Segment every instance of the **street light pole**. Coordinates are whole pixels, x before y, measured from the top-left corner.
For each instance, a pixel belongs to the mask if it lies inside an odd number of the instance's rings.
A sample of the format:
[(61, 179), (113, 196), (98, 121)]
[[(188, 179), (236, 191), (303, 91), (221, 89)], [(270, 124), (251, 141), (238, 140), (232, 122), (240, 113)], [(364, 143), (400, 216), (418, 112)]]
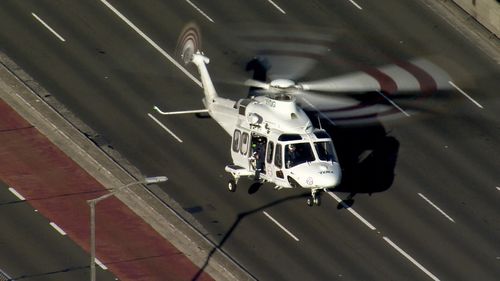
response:
[(95, 266), (96, 262), (95, 235), (95, 212), (96, 204), (101, 201), (112, 196), (121, 191), (133, 185), (140, 184), (149, 184), (165, 182), (169, 179), (164, 176), (158, 176), (156, 177), (148, 177), (143, 180), (137, 181), (132, 182), (119, 187), (113, 189), (108, 193), (94, 199), (86, 200), (90, 208), (90, 257), (91, 281), (96, 281), (96, 270)]

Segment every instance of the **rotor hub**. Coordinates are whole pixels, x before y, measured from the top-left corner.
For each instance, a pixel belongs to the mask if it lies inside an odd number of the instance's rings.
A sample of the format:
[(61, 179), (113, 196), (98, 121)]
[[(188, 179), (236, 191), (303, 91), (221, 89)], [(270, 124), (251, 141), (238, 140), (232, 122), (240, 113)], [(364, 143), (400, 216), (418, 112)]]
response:
[(270, 86), (270, 87), (280, 89), (284, 89), (295, 88), (296, 85), (294, 81), (287, 79), (278, 79), (271, 81)]

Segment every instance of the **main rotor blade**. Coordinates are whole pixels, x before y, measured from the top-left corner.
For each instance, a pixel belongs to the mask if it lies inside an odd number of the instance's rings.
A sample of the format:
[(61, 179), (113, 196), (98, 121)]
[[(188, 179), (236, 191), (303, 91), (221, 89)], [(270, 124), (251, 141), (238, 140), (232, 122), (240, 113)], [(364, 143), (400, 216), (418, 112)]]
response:
[(309, 82), (298, 83), (305, 90), (328, 92), (335, 92), (358, 93), (377, 91), (392, 93), (423, 92), (432, 92), (436, 90), (446, 90), (450, 89), (448, 82), (451, 78), (443, 69), (425, 58), (420, 58), (405, 62), (402, 61), (397, 63), (376, 68), (367, 68), (363, 71), (356, 72), (340, 76)]
[(267, 83), (251, 79), (249, 79), (244, 82), (244, 84), (245, 86), (254, 87), (268, 90), (270, 87), (271, 86)]
[(353, 93), (359, 92), (380, 91), (380, 86), (377, 80), (371, 76), (365, 73), (361, 72), (357, 72), (350, 74), (344, 75), (337, 77), (329, 78), (315, 81), (299, 83), (300, 87), (301, 85), (304, 90), (312, 91), (329, 92), (355, 92)]

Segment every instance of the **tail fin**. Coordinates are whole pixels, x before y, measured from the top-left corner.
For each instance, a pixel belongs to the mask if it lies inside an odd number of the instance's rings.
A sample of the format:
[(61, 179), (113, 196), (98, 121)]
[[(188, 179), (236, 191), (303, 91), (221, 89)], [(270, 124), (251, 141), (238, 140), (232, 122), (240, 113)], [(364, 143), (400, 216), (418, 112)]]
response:
[(201, 79), (204, 91), (205, 97), (205, 101), (207, 104), (213, 103), (218, 96), (215, 89), (209, 74), (206, 66), (209, 62), (209, 58), (205, 56), (198, 50), (192, 57), (191, 61), (197, 66)]

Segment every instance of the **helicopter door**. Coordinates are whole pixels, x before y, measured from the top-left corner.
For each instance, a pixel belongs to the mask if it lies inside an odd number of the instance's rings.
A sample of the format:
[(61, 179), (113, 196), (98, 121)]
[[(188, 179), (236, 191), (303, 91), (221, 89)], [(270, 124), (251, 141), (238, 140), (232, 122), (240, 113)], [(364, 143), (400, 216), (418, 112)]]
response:
[(257, 135), (253, 135), (251, 141), (251, 162), (253, 161), (253, 163), (251, 163), (251, 168), (254, 170), (259, 170), (261, 174), (266, 174), (265, 163), (266, 148), (267, 142), (267, 138), (262, 136)]
[(275, 147), (274, 159), (274, 163), (273, 167), (274, 173), (273, 177), (275, 177), (275, 182), (278, 186), (279, 185), (284, 182), (285, 182), (285, 180), (283, 172), (283, 156), (282, 145), (281, 143), (277, 143)]

